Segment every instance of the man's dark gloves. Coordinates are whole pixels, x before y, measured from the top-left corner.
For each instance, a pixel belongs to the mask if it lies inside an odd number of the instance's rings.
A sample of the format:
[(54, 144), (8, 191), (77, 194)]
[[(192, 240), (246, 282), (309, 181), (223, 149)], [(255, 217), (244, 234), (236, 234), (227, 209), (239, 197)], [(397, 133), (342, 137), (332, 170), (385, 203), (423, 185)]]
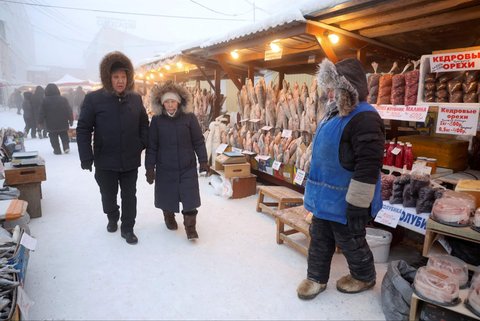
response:
[(150, 169), (146, 169), (146, 179), (149, 184), (153, 184), (155, 180), (155, 170), (152, 168), (148, 168)]
[(208, 162), (201, 162), (199, 167), (199, 171), (200, 173), (205, 172), (206, 172), (207, 176), (209, 174), (210, 168)]
[(362, 233), (365, 229), (366, 226), (371, 219), (370, 208), (363, 208), (348, 204), (346, 212), (347, 218), (347, 224), (350, 231), (354, 233)]
[(91, 160), (89, 161), (82, 161), (81, 164), (81, 168), (84, 170), (89, 170), (91, 173), (92, 169), (93, 161)]

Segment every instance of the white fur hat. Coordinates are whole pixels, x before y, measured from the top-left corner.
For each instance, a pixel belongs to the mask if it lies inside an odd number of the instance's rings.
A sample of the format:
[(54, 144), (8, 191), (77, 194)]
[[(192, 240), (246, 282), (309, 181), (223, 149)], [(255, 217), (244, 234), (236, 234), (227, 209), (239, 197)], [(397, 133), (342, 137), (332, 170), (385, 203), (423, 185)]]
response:
[(178, 101), (176, 102), (181, 103), (181, 96), (174, 92), (169, 91), (171, 92), (166, 92), (166, 93), (162, 95), (161, 100), (161, 104), (163, 105), (165, 101), (170, 99), (173, 100)]

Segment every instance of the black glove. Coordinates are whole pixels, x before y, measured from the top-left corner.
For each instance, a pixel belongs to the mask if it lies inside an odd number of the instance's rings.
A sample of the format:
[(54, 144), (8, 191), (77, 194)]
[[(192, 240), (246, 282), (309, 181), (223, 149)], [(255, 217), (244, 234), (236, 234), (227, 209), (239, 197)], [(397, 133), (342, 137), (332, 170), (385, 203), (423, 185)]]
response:
[(82, 161), (81, 164), (81, 168), (84, 170), (89, 170), (91, 173), (92, 169), (93, 161), (91, 160), (89, 161)]
[(149, 169), (146, 169), (146, 178), (147, 182), (151, 185), (155, 180), (155, 169), (151, 168), (147, 168)]
[(201, 162), (200, 164), (199, 171), (200, 173), (205, 172), (206, 172), (207, 176), (209, 174), (210, 168), (208, 162)]
[(350, 231), (354, 233), (360, 233), (364, 231), (366, 226), (371, 219), (370, 208), (363, 208), (348, 204), (346, 212), (347, 218), (347, 224)]

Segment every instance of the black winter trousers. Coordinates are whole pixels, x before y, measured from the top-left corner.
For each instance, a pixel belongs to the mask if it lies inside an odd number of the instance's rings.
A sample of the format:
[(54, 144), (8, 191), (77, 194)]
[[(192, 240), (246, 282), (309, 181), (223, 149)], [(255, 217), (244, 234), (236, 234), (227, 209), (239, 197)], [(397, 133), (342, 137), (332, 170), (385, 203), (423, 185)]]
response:
[(350, 231), (347, 226), (340, 223), (320, 219), (313, 216), (309, 231), (311, 239), (308, 256), (308, 265), (307, 278), (326, 285), (329, 279), (332, 257), (334, 253), (336, 244), (339, 246), (347, 261), (351, 276), (358, 280), (368, 282), (374, 280), (376, 277), (373, 255), (366, 241), (366, 232), (365, 228), (360, 234), (355, 234)]
[(61, 151), (59, 142), (59, 138), (61, 139), (63, 151), (69, 149), (69, 142), (68, 131), (62, 131), (60, 132), (49, 132), (49, 137), (51, 145), (53, 149), (55, 154), (61, 154)]
[(136, 208), (137, 203), (136, 194), (136, 186), (138, 173), (138, 169), (122, 172), (109, 170), (95, 169), (95, 178), (100, 189), (103, 208), (104, 213), (107, 215), (109, 221), (118, 221), (120, 214), (117, 202), (118, 187), (120, 186), (121, 192), (121, 231), (126, 232), (133, 231), (137, 211)]

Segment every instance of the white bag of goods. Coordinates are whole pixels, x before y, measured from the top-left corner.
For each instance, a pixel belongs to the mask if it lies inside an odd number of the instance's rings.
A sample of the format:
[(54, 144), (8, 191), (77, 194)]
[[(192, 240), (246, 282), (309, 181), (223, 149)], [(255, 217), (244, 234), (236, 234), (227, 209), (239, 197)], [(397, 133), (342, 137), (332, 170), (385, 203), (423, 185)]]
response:
[(443, 273), (447, 273), (459, 281), (459, 287), (462, 288), (466, 287), (468, 283), (468, 268), (466, 263), (462, 260), (456, 257), (449, 255), (433, 255), (428, 259), (427, 267), (437, 270)]
[(460, 198), (465, 200), (468, 204), (470, 208), (472, 213), (474, 212), (477, 207), (476, 204), (476, 200), (474, 196), (470, 194), (466, 193), (449, 190), (445, 190), (443, 193), (442, 198)]
[(420, 267), (417, 272), (414, 281), (414, 288), (417, 294), (428, 300), (430, 300), (441, 305), (454, 305), (459, 298), (459, 285), (458, 280), (446, 274), (428, 267)]

